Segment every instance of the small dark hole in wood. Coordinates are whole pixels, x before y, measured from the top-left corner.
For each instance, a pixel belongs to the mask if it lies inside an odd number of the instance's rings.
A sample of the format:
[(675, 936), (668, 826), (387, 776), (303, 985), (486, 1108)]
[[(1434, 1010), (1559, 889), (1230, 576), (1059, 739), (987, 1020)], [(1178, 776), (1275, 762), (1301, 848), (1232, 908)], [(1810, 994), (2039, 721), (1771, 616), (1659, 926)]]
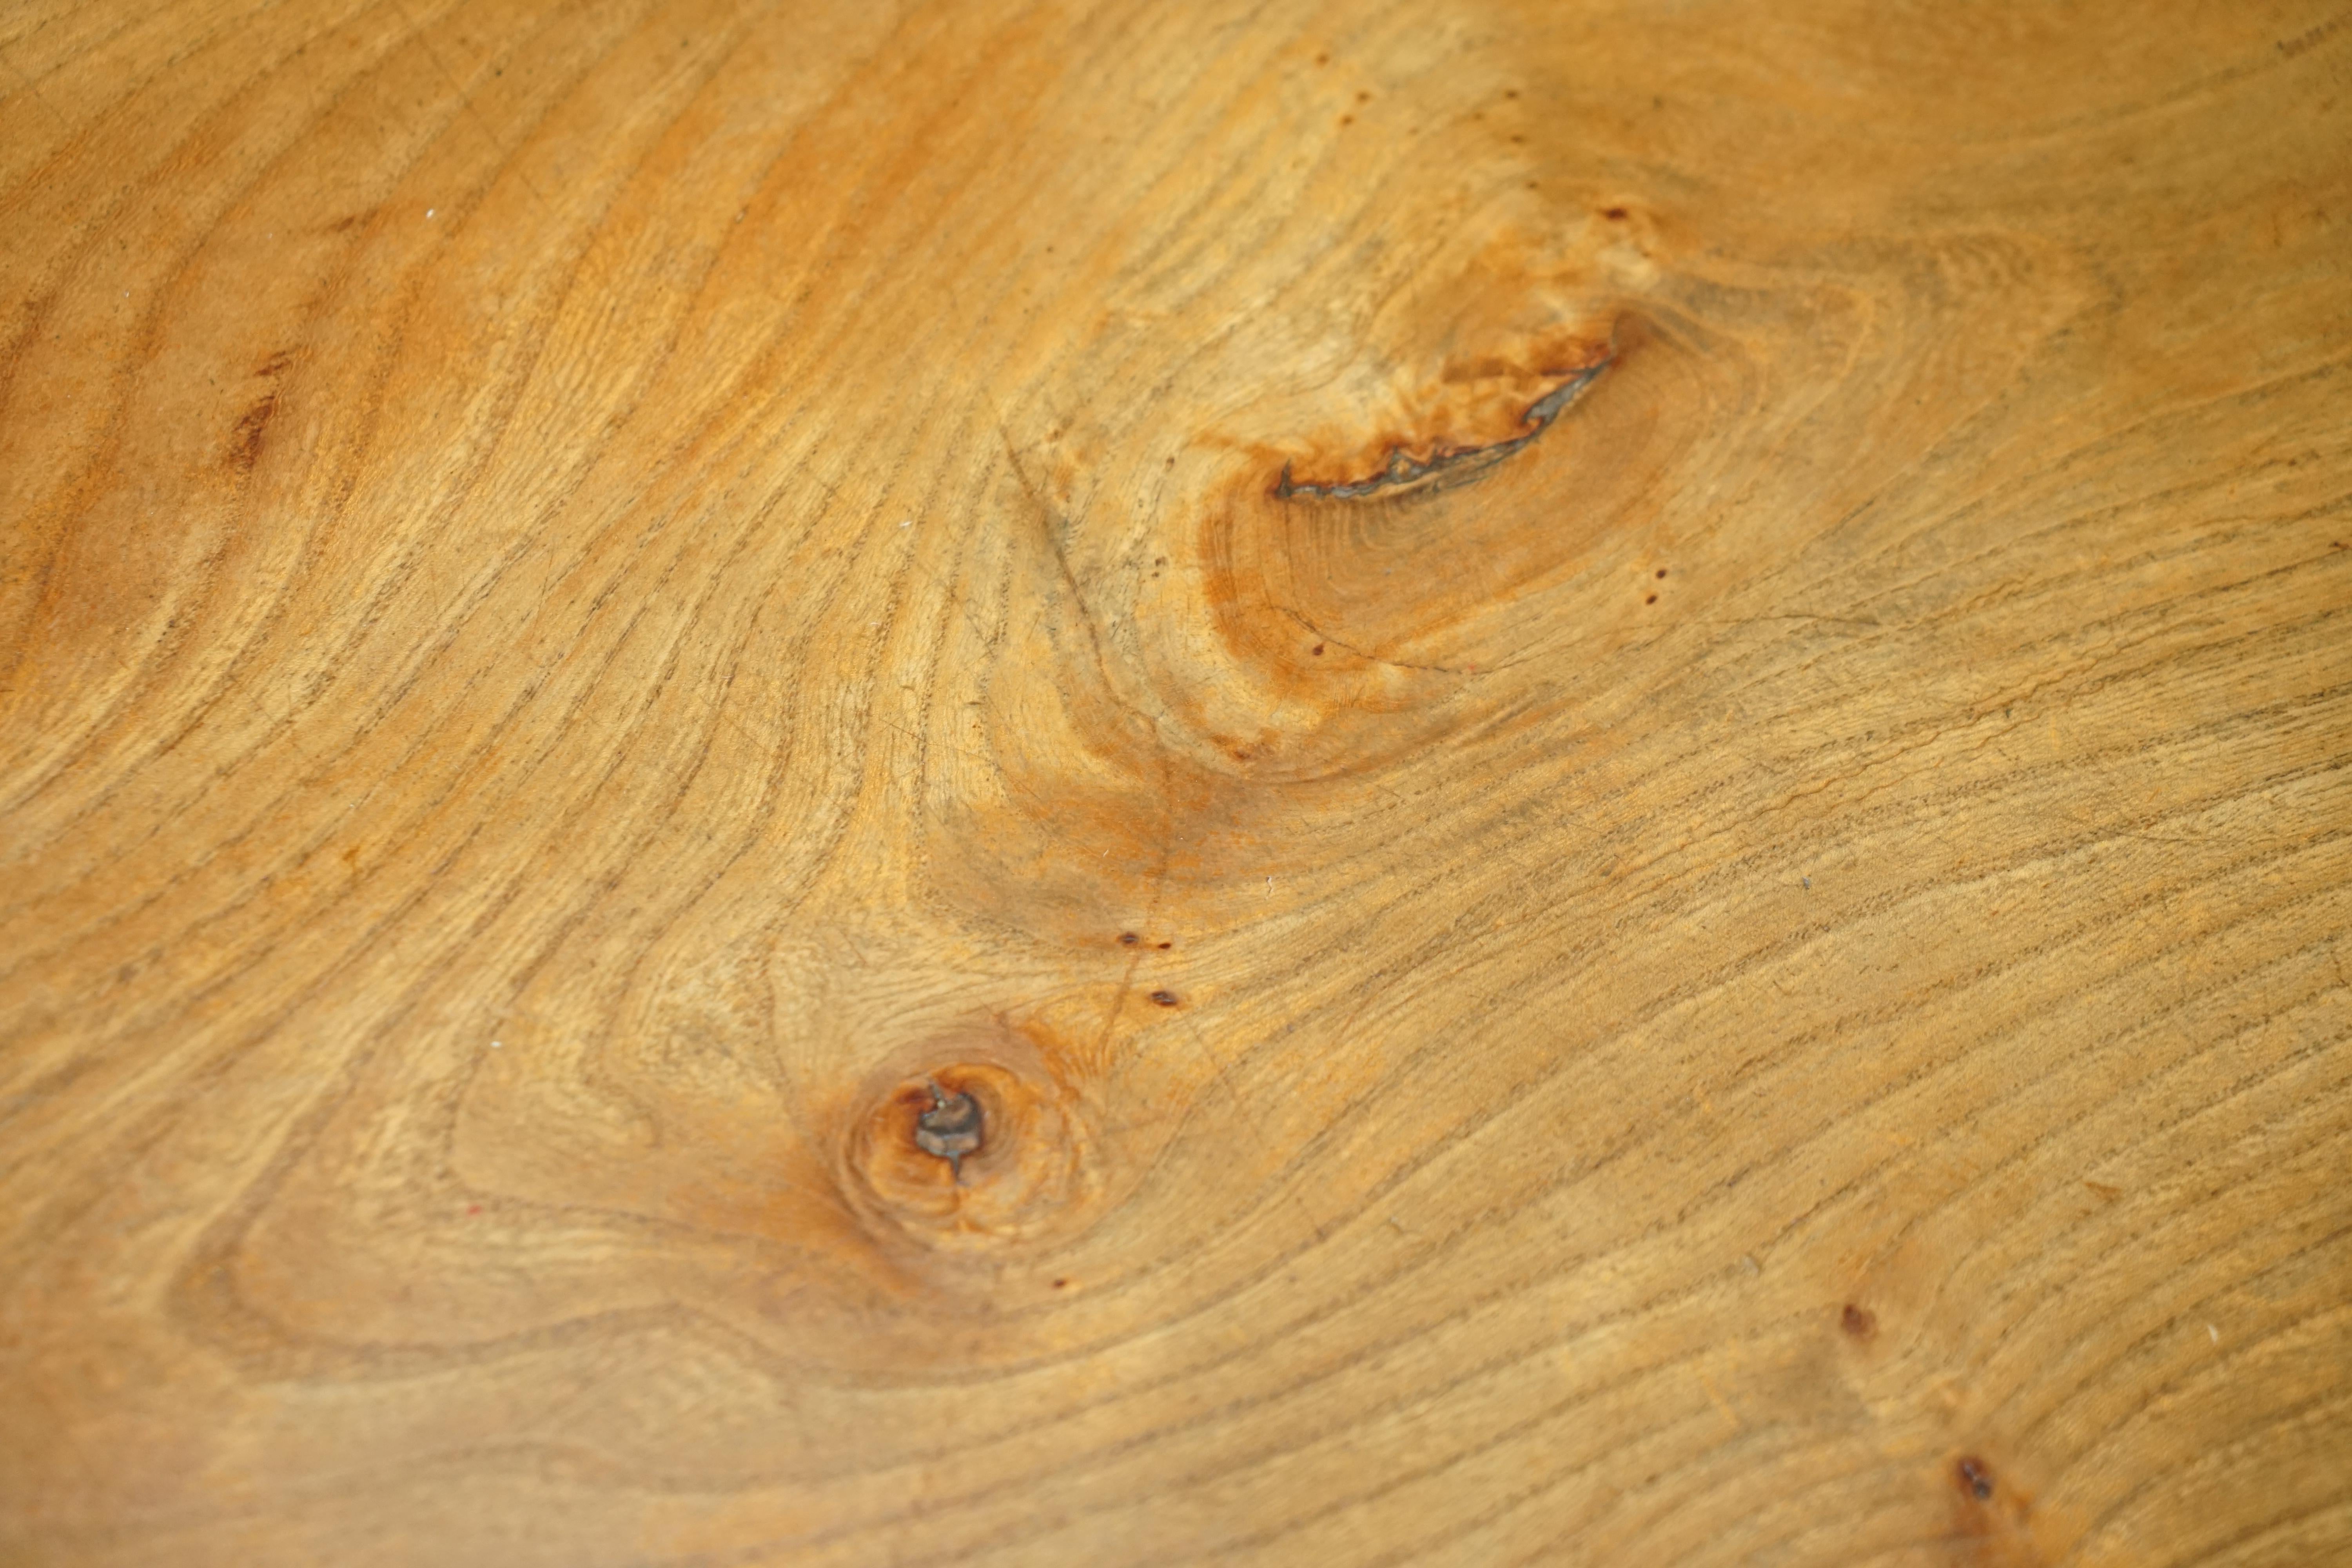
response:
[(917, 1145), (930, 1155), (949, 1161), (959, 1175), (961, 1158), (982, 1148), (983, 1131), (982, 1112), (978, 1102), (967, 1094), (944, 1092), (935, 1084), (930, 1086), (933, 1106), (918, 1116), (914, 1138)]

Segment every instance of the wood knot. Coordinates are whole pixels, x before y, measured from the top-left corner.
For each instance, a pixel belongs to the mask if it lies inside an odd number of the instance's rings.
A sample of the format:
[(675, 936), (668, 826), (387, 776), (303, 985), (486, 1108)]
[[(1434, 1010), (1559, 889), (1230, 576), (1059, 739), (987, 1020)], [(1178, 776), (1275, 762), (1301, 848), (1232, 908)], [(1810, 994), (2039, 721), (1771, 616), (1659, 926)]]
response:
[(1026, 1063), (967, 1059), (944, 1063), (886, 1087), (853, 1121), (844, 1155), (843, 1189), (874, 1232), (951, 1249), (992, 1248), (1065, 1229), (1084, 1209), (1097, 1184), (1091, 1137), (1080, 1108), (1061, 1086)]
[(961, 1179), (961, 1160), (982, 1146), (982, 1119), (978, 1101), (968, 1094), (945, 1092), (936, 1084), (931, 1084), (932, 1106), (917, 1117), (914, 1137), (918, 1146), (936, 1157), (948, 1160), (954, 1173)]

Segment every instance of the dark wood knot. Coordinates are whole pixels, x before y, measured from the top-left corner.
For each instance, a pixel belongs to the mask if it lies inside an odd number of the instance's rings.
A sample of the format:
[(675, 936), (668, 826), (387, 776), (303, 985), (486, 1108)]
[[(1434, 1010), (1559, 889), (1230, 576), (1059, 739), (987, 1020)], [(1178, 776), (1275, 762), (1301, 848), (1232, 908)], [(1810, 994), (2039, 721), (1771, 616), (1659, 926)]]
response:
[(966, 1093), (943, 1091), (936, 1082), (929, 1085), (933, 1105), (918, 1117), (913, 1140), (925, 1152), (948, 1161), (960, 1180), (962, 1156), (977, 1152), (982, 1146), (983, 1122), (981, 1109), (975, 1099)]

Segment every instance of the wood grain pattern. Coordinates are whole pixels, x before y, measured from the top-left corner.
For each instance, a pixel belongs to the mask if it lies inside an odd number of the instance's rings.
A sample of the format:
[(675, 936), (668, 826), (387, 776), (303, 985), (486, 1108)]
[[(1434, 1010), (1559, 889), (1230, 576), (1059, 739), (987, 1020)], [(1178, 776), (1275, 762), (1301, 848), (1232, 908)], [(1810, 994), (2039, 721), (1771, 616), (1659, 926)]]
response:
[[(759, 6), (738, 0), (26, 0), (0, 8), (0, 1557), (19, 1564), (1496, 1563), (2303, 1564), (2352, 1560), (2352, 14), (2305, 0), (2133, 6), (1319, 0)], [(982, 1133), (950, 1162), (924, 1118), (970, 1102)]]

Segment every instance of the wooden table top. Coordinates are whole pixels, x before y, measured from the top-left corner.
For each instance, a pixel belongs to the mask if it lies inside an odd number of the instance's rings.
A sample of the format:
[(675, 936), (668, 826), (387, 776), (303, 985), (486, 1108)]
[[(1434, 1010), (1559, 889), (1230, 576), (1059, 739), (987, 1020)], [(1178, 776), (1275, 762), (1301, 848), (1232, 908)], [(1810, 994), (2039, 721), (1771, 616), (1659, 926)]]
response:
[(2352, 1555), (2352, 16), (2333, 0), (2121, 5), (1328, 0), (752, 5), (738, 0), (10, 0), (0, 11), (0, 1551), (8, 1564), (753, 1568), (757, 1564), (2320, 1564)]

